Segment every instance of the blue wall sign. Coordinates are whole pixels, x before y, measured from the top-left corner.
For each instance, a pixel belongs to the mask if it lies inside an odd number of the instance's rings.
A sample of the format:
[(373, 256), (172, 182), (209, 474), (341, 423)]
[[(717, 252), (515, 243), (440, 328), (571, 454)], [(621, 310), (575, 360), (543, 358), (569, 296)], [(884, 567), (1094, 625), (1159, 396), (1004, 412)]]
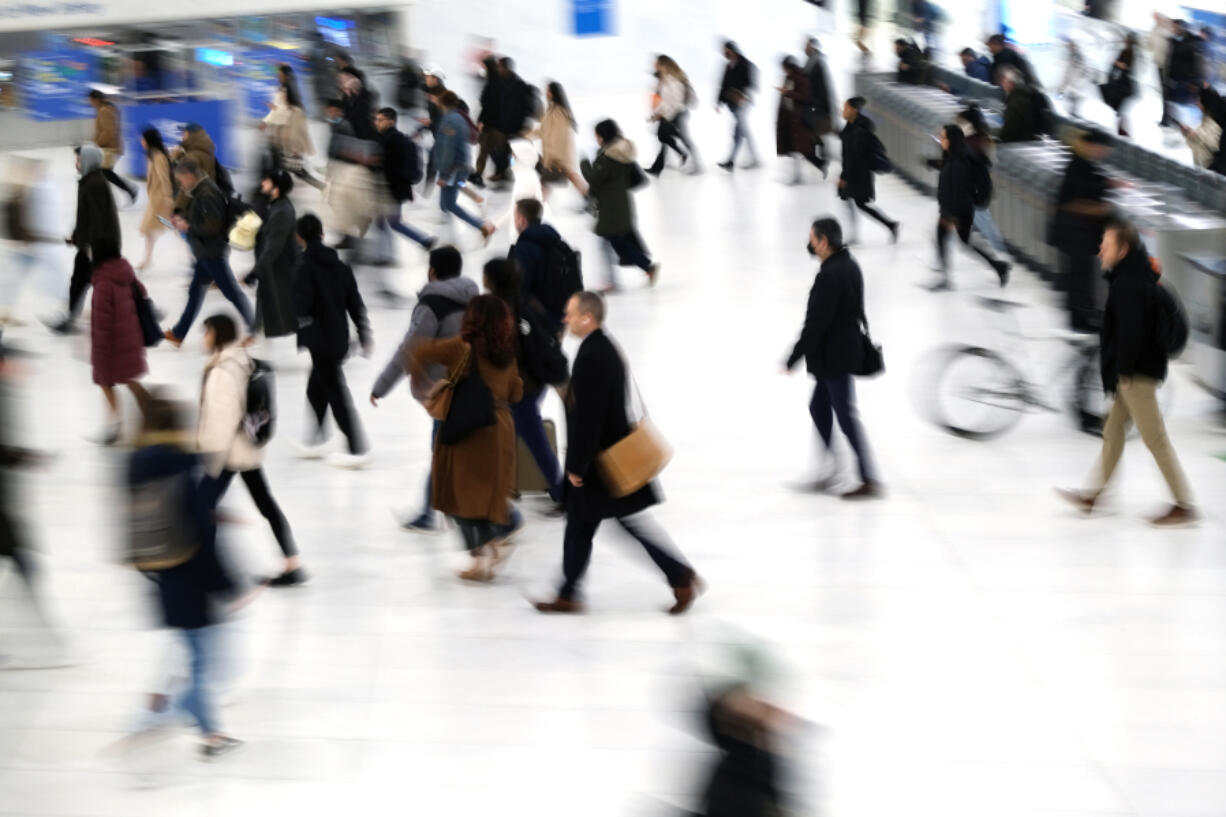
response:
[(141, 144), (141, 132), (148, 127), (153, 127), (161, 133), (165, 145), (170, 149), (181, 143), (185, 126), (194, 122), (204, 128), (214, 142), (217, 159), (228, 169), (235, 169), (238, 155), (233, 144), (232, 103), (228, 100), (165, 102), (125, 106), (122, 111), (127, 172), (135, 177), (145, 177), (146, 159)]
[(573, 28), (575, 36), (607, 36), (613, 34), (613, 0), (571, 0), (573, 15)]
[(95, 112), (88, 102), (89, 85), (97, 75), (98, 60), (97, 55), (71, 48), (25, 54), (20, 58), (18, 75), (20, 98), (29, 118), (40, 121), (70, 120), (95, 117)]
[(248, 117), (263, 119), (270, 109), (268, 105), (273, 99), (279, 83), (277, 69), (282, 64), (289, 64), (295, 72), (301, 93), (301, 85), (305, 77), (305, 65), (295, 51), (268, 48), (248, 51), (243, 54), (236, 65), (236, 69), (243, 91), (243, 110)]

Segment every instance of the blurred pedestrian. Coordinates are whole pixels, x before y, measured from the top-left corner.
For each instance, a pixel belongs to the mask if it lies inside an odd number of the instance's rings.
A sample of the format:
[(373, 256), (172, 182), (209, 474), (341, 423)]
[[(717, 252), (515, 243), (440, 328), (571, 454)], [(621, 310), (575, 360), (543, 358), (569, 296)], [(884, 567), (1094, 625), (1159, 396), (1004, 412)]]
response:
[(120, 110), (102, 91), (95, 89), (88, 94), (89, 104), (96, 110), (93, 142), (103, 151), (102, 167), (108, 181), (125, 192), (133, 204), (136, 200), (138, 193), (137, 188), (123, 180), (114, 171), (119, 159), (123, 156), (123, 133)]
[(294, 301), (294, 279), (299, 260), (299, 250), (296, 238), (296, 212), (289, 195), (294, 185), (292, 177), (283, 169), (267, 172), (261, 182), (261, 191), (268, 199), (269, 205), (256, 237), (254, 266), (244, 278), (245, 285), (257, 286), (254, 329), (268, 339), (296, 336), (298, 325)]
[(1134, 226), (1126, 222), (1112, 220), (1103, 231), (1099, 258), (1110, 283), (1102, 324), (1100, 350), (1103, 388), (1115, 396), (1103, 428), (1101, 460), (1087, 490), (1061, 490), (1059, 495), (1087, 514), (1095, 510), (1120, 461), (1130, 426), (1134, 424), (1158, 466), (1175, 500), (1165, 513), (1151, 519), (1151, 524), (1160, 527), (1186, 526), (1198, 522), (1201, 515), (1196, 509), (1187, 480), (1168, 436), (1155, 393), (1168, 372), (1167, 349), (1158, 327), (1163, 319), (1159, 311), (1164, 309), (1156, 292), (1161, 271), (1155, 259), (1151, 259)]
[(548, 183), (567, 181), (570, 175), (576, 171), (575, 133), (577, 125), (566, 94), (560, 83), (550, 82), (546, 87), (546, 110), (535, 132), (541, 140), (541, 151), (542, 181)]
[(175, 192), (169, 156), (160, 132), (155, 128), (149, 127), (142, 132), (141, 141), (146, 154), (146, 180), (147, 200), (146, 209), (139, 229), (145, 241), (145, 255), (137, 270), (144, 271), (152, 264), (152, 256), (155, 243), (165, 229), (164, 220), (169, 220), (174, 213), (175, 201)]
[(1197, 105), (1201, 112), (1201, 121), (1195, 129), (1180, 122), (1176, 122), (1192, 152), (1195, 165), (1221, 174), (1226, 175), (1226, 151), (1222, 150), (1222, 128), (1214, 114), (1226, 120), (1226, 105), (1213, 87), (1204, 87), (1198, 95)]
[(147, 372), (144, 335), (137, 311), (137, 298), (147, 298), (147, 293), (127, 261), (116, 253), (93, 267), (90, 332), (91, 336), (91, 361), (93, 382), (101, 388), (109, 410), (107, 425), (97, 441), (106, 446), (115, 444), (121, 436), (121, 417), (115, 385), (124, 385), (132, 392), (142, 413), (146, 412), (149, 395), (137, 380)]
[(807, 37), (804, 46), (804, 52), (807, 58), (802, 69), (809, 81), (809, 98), (803, 114), (810, 129), (814, 131), (816, 139), (816, 153), (823, 165), (829, 164), (824, 137), (834, 130), (834, 113), (833, 102), (835, 89), (826, 59), (817, 39), (813, 37)]
[(688, 611), (705, 586), (694, 570), (677, 552), (659, 526), (646, 514), (647, 509), (661, 501), (658, 487), (654, 481), (625, 496), (614, 498), (596, 462), (599, 455), (631, 434), (626, 406), (629, 381), (626, 364), (619, 349), (604, 331), (605, 301), (598, 293), (583, 291), (570, 298), (566, 312), (567, 329), (582, 342), (575, 356), (567, 401), (567, 446), (565, 462), (567, 521), (564, 537), (563, 582), (554, 600), (534, 603), (541, 613), (580, 613), (584, 611), (579, 589), (589, 564), (595, 535), (603, 520), (615, 518), (621, 528), (638, 541), (665, 577), (675, 598), (668, 612), (674, 616)]
[(1036, 107), (1045, 103), (1040, 97), (1042, 93), (1026, 84), (1020, 72), (1013, 68), (1004, 68), (997, 76), (997, 81), (1005, 95), (1005, 108), (1002, 126), (998, 134), (998, 140), (1001, 144), (1034, 141), (1041, 139), (1040, 115)]
[(660, 99), (649, 120), (657, 123), (657, 137), (661, 147), (655, 160), (645, 172), (657, 176), (664, 170), (667, 149), (671, 148), (680, 158), (682, 168), (686, 165), (692, 155), (696, 158), (690, 172), (700, 172), (694, 148), (686, 129), (689, 109), (694, 104), (695, 96), (689, 78), (672, 58), (666, 55), (659, 55), (655, 60), (654, 75), (657, 80), (656, 96)]
[(433, 148), (435, 166), (438, 172), (438, 185), (440, 189), (440, 208), (445, 214), (450, 213), (481, 232), (486, 240), (495, 230), (494, 225), (468, 213), (458, 203), (459, 192), (469, 174), (470, 166), (470, 127), (465, 118), (457, 109), (460, 101), (452, 91), (446, 91), (440, 99), (440, 104), (445, 113), (440, 128), (440, 136)]
[(200, 416), (197, 444), (202, 455), (206, 476), (202, 486), (210, 508), (214, 508), (222, 499), (235, 475), (240, 476), (259, 512), (268, 522), (284, 558), (282, 571), (265, 582), (269, 587), (297, 586), (306, 581), (307, 576), (301, 565), (297, 547), (288, 522), (269, 489), (263, 467), (264, 449), (253, 440), (245, 424), (248, 402), (248, 385), (256, 364), (238, 342), (238, 332), (234, 321), (228, 315), (218, 314), (204, 320), (204, 348), (209, 357), (204, 369), (199, 412)]
[(1167, 79), (1167, 71), (1169, 63), (1171, 40), (1171, 20), (1166, 16), (1155, 10), (1153, 14), (1154, 25), (1147, 37), (1146, 43), (1150, 53), (1151, 62), (1157, 70), (1162, 98), (1162, 112), (1159, 127), (1168, 127), (1171, 123), (1170, 110), (1169, 87)]
[(306, 214), (297, 221), (297, 237), (302, 250), (302, 259), (295, 278), (295, 303), (298, 320), (298, 345), (307, 349), (311, 356), (312, 367), (307, 386), (307, 398), (315, 419), (315, 426), (300, 453), (312, 459), (323, 455), (324, 425), (329, 408), (338, 428), (347, 439), (349, 455), (334, 453), (328, 457), (328, 464), (342, 468), (364, 468), (369, 462), (368, 445), (343, 374), (343, 364), (350, 351), (349, 320), (356, 326), (362, 354), (368, 357), (373, 351), (373, 339), (365, 306), (351, 268), (340, 259), (335, 250), (324, 245), (322, 222), (312, 214)]
[(1090, 131), (1080, 135), (1073, 144), (1073, 156), (1066, 168), (1057, 199), (1057, 209), (1051, 228), (1051, 243), (1060, 253), (1062, 286), (1066, 287), (1066, 302), (1072, 330), (1080, 332), (1098, 332), (1100, 325), (1100, 310), (1095, 296), (1096, 256), (1102, 240), (1103, 228), (1113, 209), (1107, 198), (1108, 190), (1112, 185), (1101, 166), (1110, 151), (1109, 137), (1098, 131)]
[(574, 179), (576, 186), (595, 201), (597, 211), (594, 232), (600, 237), (609, 261), (609, 279), (605, 287), (605, 292), (617, 290), (616, 266), (637, 266), (646, 274), (649, 287), (658, 283), (660, 264), (652, 260), (638, 232), (631, 191), (646, 181), (637, 163), (635, 146), (622, 133), (616, 122), (606, 119), (595, 125), (595, 136), (599, 149), (593, 162), (585, 159), (579, 164), (582, 180)]
[(477, 120), (479, 139), (479, 151), (475, 166), (471, 168), (466, 181), (480, 188), (485, 185), (484, 174), (487, 161), (492, 158), (494, 163), (494, 173), (492, 180), (505, 180), (510, 158), (506, 133), (500, 129), (505, 118), (502, 108), (507, 103), (505, 90), (506, 78), (498, 71), (498, 59), (490, 53), (481, 60), (484, 68), (484, 83), (479, 100), (481, 107)]
[(984, 82), (992, 83), (992, 62), (988, 57), (978, 54), (972, 49), (968, 47), (963, 49), (960, 54), (960, 58), (964, 67), (964, 72), (969, 77)]
[(4, 235), (11, 242), (9, 271), (0, 280), (0, 328), (24, 324), (17, 309), (25, 284), (32, 275), (40, 279), (40, 289), (47, 298), (60, 299), (65, 276), (62, 269), (59, 249), (63, 244), (55, 226), (61, 217), (56, 186), (46, 171), (46, 161), (15, 156), (9, 161), (8, 175), (10, 183), (4, 203)]
[(865, 367), (864, 336), (867, 326), (863, 277), (858, 264), (842, 241), (841, 227), (834, 218), (821, 218), (812, 224), (808, 241), (808, 252), (820, 259), (821, 265), (810, 292), (802, 332), (783, 368), (787, 374), (803, 359), (807, 370), (816, 382), (809, 410), (829, 458), (829, 466), (807, 490), (826, 491), (835, 487), (840, 468), (833, 446), (833, 424), (836, 419), (857, 459), (860, 486), (841, 495), (848, 500), (879, 498), (885, 494), (876, 472), (856, 408), (853, 376), (862, 373)]
[(723, 50), (726, 63), (717, 97), (716, 109), (726, 105), (735, 119), (729, 158), (718, 166), (730, 172), (734, 169), (736, 156), (741, 144), (745, 142), (751, 159), (744, 169), (753, 169), (760, 166), (748, 119), (752, 105), (752, 93), (757, 89), (757, 68), (742, 53), (735, 42), (729, 40), (724, 43)]
[(315, 150), (310, 134), (308, 118), (296, 75), (292, 67), (286, 63), (277, 66), (277, 87), (272, 100), (268, 102), (269, 110), (261, 125), (267, 136), (272, 155), (273, 168), (283, 169), (319, 189), (325, 185), (308, 171), (307, 162)]
[(865, 98), (856, 96), (849, 99), (844, 103), (842, 114), (846, 124), (840, 134), (842, 145), (840, 177), (837, 184), (839, 198), (846, 202), (851, 226), (849, 243), (854, 244), (858, 239), (856, 208), (865, 213), (886, 227), (890, 231), (892, 242), (897, 243), (901, 224), (891, 219), (874, 205), (875, 195), (875, 156), (884, 149), (875, 133), (875, 124), (862, 110), (866, 103)]
[(1129, 137), (1126, 110), (1130, 101), (1137, 93), (1136, 84), (1133, 75), (1137, 43), (1136, 35), (1130, 32), (1126, 36), (1124, 46), (1115, 59), (1109, 71), (1107, 80), (1101, 87), (1101, 94), (1104, 100), (1117, 114), (1117, 134), (1122, 137)]
[(818, 155), (818, 138), (811, 106), (810, 78), (790, 55), (782, 61), (783, 83), (779, 88), (780, 100), (776, 123), (776, 153), (782, 157), (793, 157), (795, 161), (790, 184), (800, 184), (803, 180), (800, 163), (802, 159), (814, 165), (825, 177), (827, 168), (824, 159)]
[(117, 210), (102, 168), (102, 151), (96, 146), (88, 143), (77, 149), (76, 164), (80, 176), (77, 192), (76, 221), (68, 243), (76, 248), (72, 277), (70, 282), (67, 314), (59, 323), (48, 324), (53, 331), (62, 334), (74, 332), (76, 320), (84, 304), (84, 297), (90, 286), (94, 266), (103, 261), (119, 256), (122, 246)]
[(898, 64), (896, 74), (896, 81), (901, 84), (920, 85), (926, 84), (928, 80), (929, 70), (928, 60), (915, 42), (908, 38), (897, 38), (894, 43)]
[(165, 340), (179, 348), (199, 313), (210, 284), (215, 284), (223, 296), (233, 304), (249, 330), (253, 330), (255, 318), (249, 302), (236, 281), (228, 261), (228, 202), (226, 196), (212, 179), (208, 177), (193, 159), (185, 158), (175, 166), (174, 174), (182, 195), (187, 199), (184, 207), (177, 211), (172, 221), (180, 233), (185, 234), (194, 259), (194, 269), (187, 302), (177, 323), (164, 333)]
[(991, 70), (992, 82), (999, 84), (1001, 80), (1001, 74), (1004, 69), (1011, 68), (1017, 72), (1026, 86), (1037, 88), (1041, 87), (1036, 73), (1028, 60), (1023, 56), (1014, 43), (1009, 42), (1003, 34), (994, 34), (985, 42), (993, 57)]
[[(452, 379), (469, 378), (480, 380), (488, 394), (488, 410), (493, 422), (482, 424), (453, 440), (444, 437), (448, 421), (444, 419), (432, 458), (432, 505), (455, 521), (472, 563), (458, 575), (466, 581), (487, 582), (494, 580), (498, 566), (508, 555), (509, 546), (504, 532), (512, 523), (510, 500), (515, 478), (515, 432), (509, 406), (521, 400), (524, 387), (516, 365), (515, 330), (509, 309), (502, 300), (492, 295), (477, 295), (466, 306), (460, 335), (446, 340), (417, 340), (409, 349), (406, 366), (414, 376), (425, 377), (426, 366), (441, 365)], [(452, 413), (461, 410), (458, 395), (451, 404)]]
[[(994, 150), (994, 143), (981, 109), (973, 104), (956, 116), (954, 121), (962, 130), (966, 138), (966, 148), (973, 161), (979, 163), (990, 172)], [(997, 256), (1003, 259), (1009, 254), (1008, 248), (993, 218), (990, 207), (994, 186), (989, 184), (986, 190), (977, 190), (972, 228), (983, 236)], [(988, 182), (992, 182), (989, 174)]]
[[(462, 276), (462, 256), (454, 246), (442, 246), (430, 251), (427, 283), (418, 294), (407, 331), (401, 343), (384, 368), (371, 390), (370, 403), (376, 407), (406, 373), (407, 356), (415, 343), (424, 340), (443, 340), (459, 336), (467, 303), (479, 294), (476, 282)], [(406, 530), (428, 533), (434, 532), (436, 528), (432, 499), (432, 478), (428, 475), (425, 491), (425, 503), (419, 515), (401, 524)], [(448, 371), (441, 364), (425, 367), (424, 376), (410, 381), (410, 389), (414, 400), (425, 401), (431, 384), (445, 378)], [(433, 420), (429, 447), (433, 450), (440, 421)]]
[(556, 228), (544, 222), (544, 209), (540, 202), (529, 199), (515, 202), (515, 224), (518, 237), (508, 253), (508, 258), (513, 261), (519, 273), (523, 299), (534, 306), (547, 321), (551, 332), (559, 336), (564, 330), (563, 321), (565, 305), (570, 296), (583, 288), (580, 257), (562, 238)]
[(1073, 32), (1065, 36), (1065, 70), (1057, 90), (1057, 95), (1065, 98), (1070, 115), (1076, 118), (1078, 114), (1080, 103), (1090, 92), (1092, 85), (1091, 71), (1078, 32)]
[(402, 216), (404, 203), (413, 201), (413, 185), (422, 178), (423, 172), (419, 148), (409, 136), (397, 128), (398, 115), (395, 109), (386, 106), (377, 112), (375, 122), (382, 151), (382, 171), (391, 200), (387, 206), (387, 213), (380, 218), (379, 225), (384, 230), (390, 228), (429, 250), (437, 243), (438, 239), (427, 235), (404, 222)]

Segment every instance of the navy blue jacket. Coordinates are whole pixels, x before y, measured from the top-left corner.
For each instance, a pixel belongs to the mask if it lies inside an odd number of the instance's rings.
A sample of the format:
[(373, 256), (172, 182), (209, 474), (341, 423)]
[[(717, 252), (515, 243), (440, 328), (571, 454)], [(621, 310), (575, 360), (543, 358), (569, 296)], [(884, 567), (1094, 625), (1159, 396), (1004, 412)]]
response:
[[(525, 302), (535, 302), (542, 305), (541, 293), (544, 282), (549, 248), (563, 239), (553, 226), (542, 223), (528, 226), (520, 235), (518, 240), (510, 249), (509, 258), (516, 264), (521, 276), (521, 291)], [(543, 304), (541, 310), (550, 321), (556, 330), (561, 328), (563, 317), (562, 313), (554, 313), (544, 309)]]

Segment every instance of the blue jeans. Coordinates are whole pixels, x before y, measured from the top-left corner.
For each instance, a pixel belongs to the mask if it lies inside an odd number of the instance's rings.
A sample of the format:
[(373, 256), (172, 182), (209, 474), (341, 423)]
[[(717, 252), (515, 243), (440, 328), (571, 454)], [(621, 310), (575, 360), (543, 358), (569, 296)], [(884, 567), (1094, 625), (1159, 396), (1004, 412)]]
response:
[[(427, 517), (433, 520), (432, 495), (432, 466), (430, 471), (428, 471), (425, 487), (425, 503), (420, 517)], [(441, 423), (439, 420), (433, 420), (430, 441), (431, 461)]]
[(1007, 249), (1003, 238), (996, 225), (989, 209), (985, 207), (975, 209), (972, 227), (981, 234), (998, 254), (1007, 254)]
[(838, 423), (857, 458), (861, 480), (866, 483), (875, 482), (876, 478), (855, 406), (854, 383), (851, 374), (840, 375), (816, 378), (816, 385), (810, 405), (810, 413), (820, 436), (828, 452), (832, 445), (833, 421), (837, 416)]
[(237, 283), (224, 256), (219, 258), (196, 258), (194, 265), (194, 269), (187, 303), (179, 320), (172, 329), (173, 335), (180, 340), (184, 339), (198, 315), (210, 283), (216, 283), (223, 296), (235, 306), (249, 330), (254, 330), (254, 315), (249, 302)]
[(193, 629), (184, 629), (180, 631), (188, 649), (190, 662), (188, 686), (174, 701), (174, 709), (191, 715), (204, 735), (216, 734), (218, 730), (213, 714), (208, 686), (217, 644), (218, 633), (216, 627), (202, 627)]
[(456, 185), (450, 185), (442, 188), (440, 192), (440, 209), (445, 213), (450, 213), (456, 216), (466, 223), (475, 228), (480, 229), (484, 223), (477, 217), (472, 215), (459, 206), (458, 199), (460, 187)]
[(743, 102), (734, 106), (729, 106), (734, 118), (733, 143), (728, 162), (734, 162), (738, 151), (742, 142), (746, 143), (751, 159), (755, 163), (759, 160), (748, 123), (749, 110), (751, 106), (749, 102)]
[(394, 213), (386, 216), (383, 222), (386, 226), (424, 247), (428, 249), (433, 238), (402, 221), (400, 212), (401, 206), (397, 205)]
[(517, 435), (525, 443), (549, 485), (549, 496), (556, 502), (561, 502), (561, 473), (557, 456), (550, 445), (540, 413), (540, 402), (543, 396), (543, 389), (537, 389), (532, 392), (525, 393), (521, 401), (510, 407)]

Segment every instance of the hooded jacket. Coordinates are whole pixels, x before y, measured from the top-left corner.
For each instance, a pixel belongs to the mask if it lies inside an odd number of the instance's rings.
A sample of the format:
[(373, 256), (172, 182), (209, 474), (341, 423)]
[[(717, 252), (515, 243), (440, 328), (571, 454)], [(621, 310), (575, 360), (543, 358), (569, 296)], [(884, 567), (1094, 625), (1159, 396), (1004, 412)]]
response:
[(344, 360), (349, 350), (349, 319), (353, 320), (358, 332), (359, 342), (366, 347), (373, 340), (365, 306), (351, 268), (341, 260), (335, 250), (319, 242), (307, 245), (295, 278), (295, 304), (298, 317), (298, 344), (307, 348), (314, 355), (336, 361)]
[(121, 234), (116, 207), (106, 178), (102, 169), (102, 150), (93, 144), (84, 144), (78, 153), (81, 170), (81, 176), (78, 186), (76, 219), (72, 235), (72, 243), (80, 250), (88, 250), (94, 263), (119, 256), (122, 248)]
[(190, 158), (200, 167), (205, 176), (211, 179), (216, 179), (216, 149), (213, 141), (207, 132), (201, 127), (190, 131), (185, 131), (183, 138), (177, 151), (177, 158)]
[(972, 165), (975, 160), (964, 145), (960, 148), (944, 152), (939, 162), (940, 170), (937, 193), (939, 211), (942, 216), (949, 216), (964, 220), (972, 219), (975, 211)]
[(634, 144), (622, 136), (598, 151), (595, 161), (582, 160), (580, 170), (590, 189), (590, 194), (597, 204), (597, 219), (594, 231), (598, 236), (607, 237), (632, 233), (635, 229), (635, 215), (629, 188), (632, 168), (636, 160), (636, 152)]
[(225, 195), (211, 178), (201, 177), (191, 191), (183, 191), (186, 200), (184, 217), (188, 224), (187, 238), (195, 258), (223, 259), (228, 253), (227, 214), (227, 201)]
[(197, 441), (208, 474), (216, 478), (224, 468), (239, 473), (261, 467), (264, 459), (264, 450), (251, 442), (242, 426), (247, 407), (247, 386), (254, 364), (247, 351), (237, 343), (233, 343), (211, 355), (204, 370)]
[[(529, 225), (519, 236), (518, 240), (510, 248), (509, 257), (516, 265), (521, 277), (521, 291), (524, 302), (542, 304), (541, 292), (544, 282), (549, 250), (563, 239), (555, 228), (543, 222)], [(542, 310), (555, 329), (560, 329), (562, 325), (562, 315)]]
[[(380, 399), (387, 395), (405, 374), (404, 363), (413, 344), (420, 340), (445, 339), (458, 336), (463, 320), (464, 308), (471, 299), (479, 294), (479, 289), (473, 280), (461, 276), (454, 278), (428, 282), (418, 294), (418, 301), (412, 313), (409, 327), (401, 343), (377, 379), (372, 389), (372, 395)], [(441, 318), (431, 306), (430, 301), (450, 301), (458, 307)], [(409, 383), (412, 396), (419, 401), (424, 399), (428, 391), (426, 383), (414, 380)], [(427, 368), (428, 379), (434, 382), (447, 374), (443, 367), (435, 365)]]
[(147, 372), (144, 338), (136, 307), (134, 289), (145, 292), (127, 261), (119, 256), (97, 263), (92, 274), (91, 317), (90, 333), (93, 382), (101, 386), (112, 386), (132, 381)]
[(1105, 391), (1113, 392), (1117, 389), (1120, 377), (1142, 376), (1161, 381), (1167, 376), (1167, 354), (1155, 338), (1158, 306), (1154, 291), (1160, 273), (1156, 271), (1146, 249), (1143, 245), (1131, 252), (1105, 275), (1109, 285), (1100, 333), (1100, 357), (1102, 382)]

